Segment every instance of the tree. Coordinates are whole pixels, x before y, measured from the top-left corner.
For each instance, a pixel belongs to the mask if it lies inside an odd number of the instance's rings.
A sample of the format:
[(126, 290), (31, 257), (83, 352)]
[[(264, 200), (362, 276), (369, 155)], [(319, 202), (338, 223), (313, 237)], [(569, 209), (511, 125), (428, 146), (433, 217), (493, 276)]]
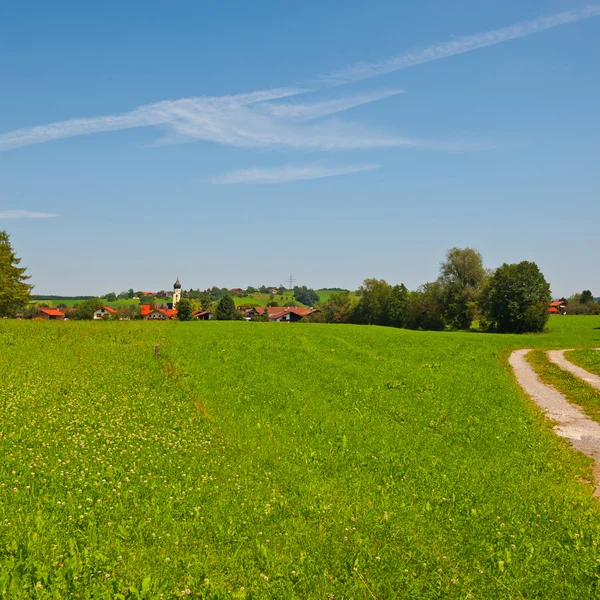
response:
[(409, 293), (407, 297), (404, 319), (404, 327), (408, 329), (442, 331), (446, 326), (443, 302), (443, 287), (439, 280), (438, 281), (427, 283), (421, 286), (417, 291)]
[(351, 317), (351, 322), (358, 324), (365, 324), (387, 326), (391, 325), (391, 306), (393, 302), (393, 287), (384, 280), (378, 280), (373, 278), (364, 280), (363, 285), (359, 287), (360, 296), (360, 300), (356, 306)]
[(133, 299), (133, 298), (135, 294), (134, 290), (131, 288), (130, 288), (127, 293), (127, 295), (129, 299)]
[(337, 293), (331, 295), (329, 299), (322, 304), (320, 311), (313, 313), (314, 317), (310, 320), (319, 322), (336, 323), (343, 323), (348, 321), (353, 309), (353, 303), (348, 294)]
[(592, 293), (590, 290), (584, 290), (581, 294), (579, 300), (581, 304), (586, 304), (589, 302), (593, 302), (594, 300)]
[(0, 317), (9, 316), (13, 316), (17, 309), (21, 309), (25, 307), (29, 304), (32, 286), (25, 282), (31, 277), (26, 274), (26, 267), (20, 267), (21, 258), (16, 257), (15, 253), (11, 245), (8, 233), (4, 230), (0, 230)]
[(453, 247), (447, 251), (445, 261), (441, 263), (439, 280), (443, 289), (443, 295), (444, 317), (449, 326), (455, 329), (469, 329), (476, 311), (476, 302), (480, 294), (481, 287), (485, 280), (486, 276), (481, 254), (472, 248), (462, 248)]
[(107, 302), (115, 302), (117, 299), (117, 297), (115, 293), (113, 292), (106, 294), (105, 297), (104, 297)]
[(312, 306), (320, 301), (320, 296), (314, 291), (316, 290), (308, 288), (305, 286), (296, 286), (293, 290), (295, 300), (307, 306)]
[(232, 297), (228, 295), (224, 295), (220, 300), (217, 306), (215, 313), (217, 320), (232, 320), (236, 319), (236, 310), (234, 301)]
[(192, 311), (191, 300), (187, 298), (181, 298), (176, 307), (178, 312), (177, 316), (180, 321), (192, 321)]
[(517, 264), (504, 264), (495, 271), (484, 286), (479, 303), (484, 318), (487, 322), (487, 327), (501, 333), (517, 333), (540, 332), (544, 330), (548, 319), (547, 309), (551, 299), (550, 286), (536, 264), (532, 262), (524, 261)]
[(89, 320), (93, 319), (94, 312), (99, 309), (103, 307), (103, 302), (98, 298), (94, 298), (92, 299), (86, 300), (77, 305), (76, 310), (71, 314), (71, 318), (79, 320)]

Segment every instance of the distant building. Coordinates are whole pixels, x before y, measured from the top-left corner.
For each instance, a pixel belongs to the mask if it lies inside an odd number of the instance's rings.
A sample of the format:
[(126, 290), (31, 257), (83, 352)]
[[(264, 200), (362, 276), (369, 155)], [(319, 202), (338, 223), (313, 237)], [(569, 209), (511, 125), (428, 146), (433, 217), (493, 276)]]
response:
[(566, 299), (562, 298), (561, 299), (552, 301), (546, 311), (550, 314), (559, 314), (566, 315), (566, 307), (568, 303)]
[(151, 309), (147, 314), (142, 313), (143, 318), (147, 320), (172, 320), (176, 319), (177, 315), (177, 310), (173, 309)]
[(45, 320), (63, 320), (65, 317), (64, 313), (56, 309), (46, 308), (38, 308), (38, 318)]
[(229, 290), (229, 292), (230, 294), (238, 296), (242, 294), (244, 290), (241, 289), (236, 287)]
[(177, 309), (175, 308), (181, 299), (181, 284), (178, 277), (173, 287), (172, 305), (168, 308), (163, 308), (164, 304), (154, 306), (145, 304), (141, 304), (141, 315), (143, 319), (150, 320), (173, 320), (177, 318)]
[(264, 315), (266, 310), (269, 317), (269, 321), (274, 322), (296, 322), (309, 315), (317, 311), (315, 309), (308, 307), (300, 307), (296, 306), (286, 307), (265, 307), (259, 306), (248, 310), (245, 314), (249, 318), (258, 315)]
[(114, 314), (118, 311), (109, 306), (104, 306), (94, 311), (93, 315), (93, 319), (96, 320), (100, 320), (104, 318), (106, 316), (111, 316), (109, 315)]
[(199, 320), (211, 320), (215, 318), (211, 310), (197, 310), (192, 313), (193, 318)]

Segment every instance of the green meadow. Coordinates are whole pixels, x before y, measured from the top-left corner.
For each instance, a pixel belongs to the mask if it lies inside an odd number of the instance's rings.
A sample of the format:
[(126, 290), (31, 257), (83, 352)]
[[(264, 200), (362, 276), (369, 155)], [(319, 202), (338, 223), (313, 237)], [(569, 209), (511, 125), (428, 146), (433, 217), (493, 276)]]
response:
[[(39, 299), (32, 302), (32, 304), (44, 304), (51, 308), (55, 308), (59, 305), (64, 305), (68, 308), (71, 308), (78, 304), (80, 304), (85, 300), (69, 299), (53, 300)], [(139, 306), (140, 303), (138, 299), (120, 299), (113, 302), (110, 302), (102, 298), (101, 300), (108, 306), (116, 308), (131, 306)]]
[[(363, 599), (424, 598), (597, 598), (600, 594), (600, 503), (592, 497), (591, 460), (572, 451), (517, 386), (505, 360), (516, 347), (592, 349), (600, 346), (600, 317), (555, 317), (547, 334), (515, 336), (472, 333), (418, 332), (364, 326), (235, 322), (80, 322), (0, 321), (0, 598), (147, 598)], [(596, 360), (592, 350), (575, 354)]]

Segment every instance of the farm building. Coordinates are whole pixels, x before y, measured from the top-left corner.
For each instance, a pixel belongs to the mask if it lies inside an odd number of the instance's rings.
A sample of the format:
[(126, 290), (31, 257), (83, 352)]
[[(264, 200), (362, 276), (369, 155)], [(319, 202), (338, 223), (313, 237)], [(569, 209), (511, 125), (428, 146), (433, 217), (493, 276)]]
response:
[(38, 308), (38, 318), (46, 320), (63, 320), (65, 317), (64, 313), (56, 309), (46, 308)]
[(154, 308), (145, 314), (142, 312), (143, 318), (147, 320), (172, 320), (176, 319), (177, 315), (177, 310), (173, 309)]
[(289, 307), (266, 307), (258, 306), (246, 311), (246, 316), (250, 317), (258, 315), (263, 315), (267, 309), (270, 322), (296, 322), (309, 315), (317, 311), (313, 308), (293, 306)]
[(197, 310), (192, 313), (193, 318), (199, 320), (211, 320), (215, 318), (215, 317), (212, 312), (213, 311), (208, 310), (204, 311), (205, 310)]
[(93, 319), (96, 320), (100, 320), (107, 316), (107, 317), (111, 315), (111, 314), (115, 314), (117, 311), (111, 307), (107, 306), (104, 306), (94, 311), (93, 315)]
[(549, 306), (547, 310), (548, 314), (559, 314), (566, 315), (566, 307), (568, 303), (564, 298), (552, 301)]

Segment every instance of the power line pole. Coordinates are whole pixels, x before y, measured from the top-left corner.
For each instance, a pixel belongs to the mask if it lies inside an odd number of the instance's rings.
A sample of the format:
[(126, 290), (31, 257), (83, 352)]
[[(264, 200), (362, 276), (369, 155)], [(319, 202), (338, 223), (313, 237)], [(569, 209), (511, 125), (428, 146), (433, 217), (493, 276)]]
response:
[(287, 281), (288, 281), (288, 285), (289, 283), (288, 289), (293, 289), (293, 285), (295, 282), (296, 281), (292, 274), (290, 272), (290, 274)]

